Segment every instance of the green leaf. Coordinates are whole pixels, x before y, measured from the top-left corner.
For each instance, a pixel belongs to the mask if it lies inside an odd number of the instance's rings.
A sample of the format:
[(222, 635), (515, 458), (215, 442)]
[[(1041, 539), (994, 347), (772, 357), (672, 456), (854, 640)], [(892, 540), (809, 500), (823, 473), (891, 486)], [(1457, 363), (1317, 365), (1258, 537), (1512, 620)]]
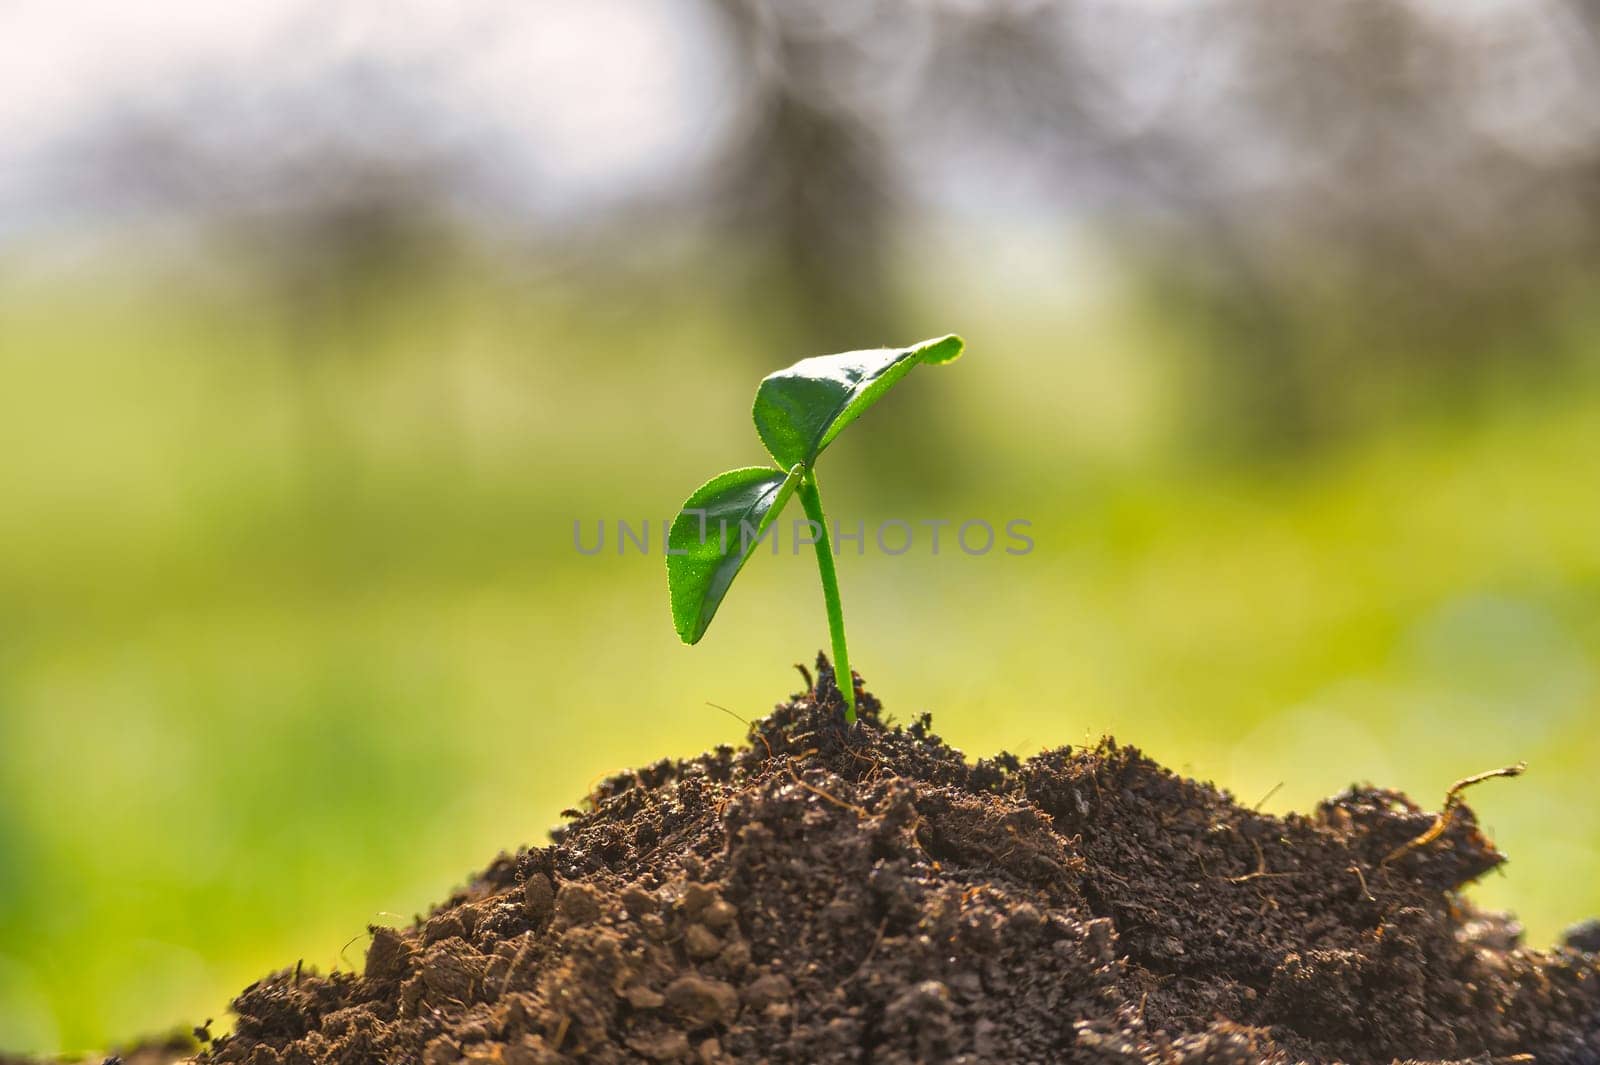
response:
[(683, 642), (694, 645), (702, 637), (736, 575), (781, 511), (799, 482), (800, 470), (786, 472), (768, 467), (750, 467), (724, 472), (697, 488), (685, 503), (669, 531), (666, 560), (672, 613), (676, 630)]
[(782, 468), (789, 469), (799, 462), (809, 467), (834, 438), (919, 363), (941, 364), (958, 358), (965, 344), (959, 336), (949, 335), (902, 348), (866, 350), (804, 359), (765, 378), (758, 389), (753, 412), (756, 428), (767, 448)]

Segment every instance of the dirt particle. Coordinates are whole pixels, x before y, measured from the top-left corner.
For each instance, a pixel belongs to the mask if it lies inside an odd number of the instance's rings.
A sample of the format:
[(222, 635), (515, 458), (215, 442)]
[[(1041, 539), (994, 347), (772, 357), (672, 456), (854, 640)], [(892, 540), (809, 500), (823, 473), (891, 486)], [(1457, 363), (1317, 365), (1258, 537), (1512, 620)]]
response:
[(527, 877), (523, 885), (523, 902), (527, 918), (536, 926), (549, 919), (553, 909), (555, 894), (553, 886), (548, 876), (541, 872), (536, 871)]
[(641, 984), (633, 984), (625, 989), (624, 996), (633, 1008), (640, 1010), (648, 1010), (660, 1008), (666, 1001), (665, 997), (659, 992)]
[(467, 938), (470, 934), (468, 923), (463, 912), (458, 908), (434, 916), (427, 921), (424, 927), (423, 940), (424, 945), (431, 945), (450, 938)]
[(364, 969), (366, 980), (377, 982), (401, 981), (408, 973), (416, 952), (414, 947), (394, 929), (380, 926), (370, 928), (372, 939), (368, 949)]
[(691, 958), (701, 961), (714, 957), (722, 951), (724, 945), (717, 935), (701, 924), (694, 924), (689, 926), (685, 933), (685, 949)]
[(886, 1007), (881, 1023), (884, 1030), (898, 1037), (897, 1042), (906, 1043), (918, 1062), (943, 1062), (954, 1054), (958, 1045), (949, 989), (941, 982), (929, 980), (917, 984), (899, 993)]
[(730, 928), (737, 919), (738, 909), (724, 899), (717, 899), (708, 905), (701, 915), (701, 921), (708, 927), (719, 932)]
[(463, 1058), (459, 1045), (451, 1038), (447, 1036), (441, 1036), (427, 1044), (422, 1057), (423, 1065), (454, 1065)]
[(651, 1026), (631, 1033), (626, 1040), (627, 1046), (643, 1057), (655, 1061), (670, 1061), (686, 1057), (690, 1049), (689, 1038), (680, 1030), (657, 1026)]
[(569, 882), (562, 885), (555, 897), (555, 920), (557, 925), (564, 928), (586, 925), (598, 919), (601, 913), (600, 897), (598, 892), (593, 886), (583, 883)]
[(714, 888), (704, 884), (691, 882), (685, 886), (681, 899), (681, 905), (685, 914), (691, 918), (695, 918), (709, 906), (717, 900), (717, 895)]
[(730, 1022), (740, 1009), (739, 996), (733, 987), (724, 982), (687, 974), (669, 985), (665, 993), (666, 1000), (673, 1012), (693, 1028), (699, 1028)]
[(669, 927), (666, 922), (659, 914), (648, 913), (638, 918), (638, 925), (643, 935), (652, 941), (659, 943), (669, 939)]
[(440, 1001), (466, 1004), (472, 1001), (487, 964), (486, 959), (460, 940), (452, 939), (436, 944), (424, 954), (420, 968), (420, 974), (424, 998), (435, 1003)]
[(780, 974), (766, 974), (757, 978), (745, 986), (742, 991), (742, 997), (747, 1004), (756, 1009), (763, 1009), (772, 1004), (786, 1002), (790, 999), (793, 993), (789, 980)]
[(751, 950), (748, 942), (739, 939), (727, 944), (718, 956), (718, 963), (727, 971), (731, 973), (741, 972), (748, 967), (751, 961)]
[(540, 1037), (533, 1035), (525, 1035), (519, 1041), (505, 1045), (502, 1056), (505, 1065), (565, 1065), (566, 1059), (551, 1049)]
[(1566, 930), (1563, 937), (1563, 945), (1570, 949), (1587, 953), (1600, 953), (1600, 919), (1592, 919), (1574, 925)]
[(651, 893), (636, 885), (631, 885), (621, 893), (621, 902), (630, 915), (637, 917), (647, 914), (655, 913), (658, 907), (656, 899)]

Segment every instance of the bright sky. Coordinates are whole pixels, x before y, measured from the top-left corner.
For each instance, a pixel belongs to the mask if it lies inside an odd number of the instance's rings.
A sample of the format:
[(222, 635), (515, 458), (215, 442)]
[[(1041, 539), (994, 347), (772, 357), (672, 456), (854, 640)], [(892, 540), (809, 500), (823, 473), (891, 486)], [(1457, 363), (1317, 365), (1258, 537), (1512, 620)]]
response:
[[(60, 169), (98, 121), (115, 114), (157, 116), (241, 169), (294, 149), (296, 140), (394, 149), (397, 158), (464, 148), (492, 172), (496, 194), (545, 217), (578, 217), (694, 175), (746, 116), (747, 86), (739, 83), (707, 0), (228, 0), (155, 0), (0, 0), (0, 234), (56, 217), (93, 216), (84, 189), (114, 187), (118, 176), (102, 159), (89, 182), (64, 180)], [(1525, 157), (1554, 165), (1588, 151), (1600, 133), (1600, 117), (1592, 106), (1595, 57), (1557, 0), (1409, 0), (1410, 7), (1444, 23), (1481, 51), (1469, 65), (1428, 75), (1465, 81), (1455, 113)], [(1096, 45), (1082, 53), (1103, 112), (1129, 136), (1156, 121), (1226, 133), (1252, 105), (1233, 96), (1233, 86), (1250, 80), (1205, 16), (1226, 5), (1195, 0), (1080, 0), (1061, 14)], [(1013, 206), (1030, 213), (1060, 194), (1060, 166), (1041, 177), (1049, 196), (1026, 184), (1034, 146), (992, 143), (966, 129), (957, 136), (976, 155), (961, 166), (907, 168), (913, 187), (928, 198), (973, 212)], [(1214, 156), (1247, 189), (1295, 179), (1298, 167), (1322, 167), (1337, 150), (1337, 136), (1283, 141), (1242, 126), (1227, 151)], [(368, 75), (380, 92), (403, 94), (402, 108), (380, 115), (362, 111), (371, 101), (331, 91), (335, 81)], [(913, 140), (896, 146), (912, 159), (954, 150)], [(979, 7), (988, 0), (923, 0), (930, 9)], [(899, 51), (862, 62), (873, 76), (893, 67)], [(870, 10), (868, 0), (842, 0), (846, 12)], [(1428, 161), (1449, 171), (1457, 161), (1442, 156)], [(1050, 0), (1007, 0), (1019, 8)]]
[[(398, 0), (231, 0), (227, 4), (181, 0), (135, 5), (117, 0), (0, 0), (0, 214), (38, 200), (42, 158), (110, 107), (160, 105), (195, 85), (226, 85), (242, 99), (270, 101), (285, 88), (315, 84), (329, 72), (361, 64), (405, 74), (452, 120), (503, 139), (507, 166), (535, 168), (545, 192), (569, 200), (607, 200), (643, 182), (669, 180), (703, 153), (736, 117), (715, 33), (703, 6), (687, 0), (453, 0), (447, 5)], [(203, 125), (204, 98), (182, 104)]]

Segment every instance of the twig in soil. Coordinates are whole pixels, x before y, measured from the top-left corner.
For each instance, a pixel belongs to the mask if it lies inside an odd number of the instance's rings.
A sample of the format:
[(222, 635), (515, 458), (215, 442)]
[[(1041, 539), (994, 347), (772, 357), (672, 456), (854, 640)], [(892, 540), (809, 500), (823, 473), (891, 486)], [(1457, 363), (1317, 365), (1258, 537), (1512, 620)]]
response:
[(887, 773), (890, 778), (900, 779), (899, 774), (896, 773), (883, 762), (850, 749), (847, 753), (860, 762), (864, 762), (873, 767), (869, 773), (864, 779), (868, 784), (880, 779), (882, 773)]
[(883, 940), (889, 918), (885, 917), (878, 926), (874, 940), (858, 965), (845, 982), (851, 982), (858, 978), (874, 955)]
[(811, 695), (815, 693), (815, 684), (808, 668), (802, 663), (795, 663), (795, 667), (799, 672), (806, 684), (806, 694)]
[(1256, 852), (1258, 859), (1257, 870), (1241, 876), (1225, 878), (1228, 882), (1238, 884), (1250, 882), (1254, 880), (1268, 878), (1287, 878), (1295, 876), (1295, 872), (1267, 872), (1264, 854), (1259, 843), (1253, 837), (1249, 837), (1250, 841)]
[(512, 964), (507, 967), (506, 973), (501, 982), (499, 992), (499, 997), (504, 997), (517, 971), (518, 964), (524, 960), (531, 948), (531, 944), (525, 944), (512, 959)]
[(369, 932), (362, 932), (353, 937), (342, 946), (339, 955), (341, 961), (354, 973), (356, 967), (351, 964), (346, 956), (346, 952), (350, 946), (365, 935), (371, 934)]
[(749, 728), (753, 727), (750, 721), (728, 708), (709, 700), (704, 704), (720, 711)]
[(1502, 777), (1517, 777), (1527, 769), (1527, 762), (1519, 762), (1514, 765), (1487, 771), (1460, 779), (1453, 784), (1447, 792), (1444, 807), (1435, 817), (1433, 824), (1424, 832), (1390, 852), (1379, 864), (1385, 866), (1412, 850), (1433, 843), (1447, 830), (1461, 801), (1461, 793), (1467, 788), (1487, 780)]
[(1259, 812), (1262, 806), (1276, 794), (1284, 785), (1285, 781), (1280, 781), (1275, 784), (1256, 802), (1252, 808), (1253, 812)]
[(1347, 870), (1354, 874), (1358, 880), (1364, 897), (1366, 901), (1376, 903), (1376, 899), (1371, 892), (1363, 872), (1359, 864), (1352, 863)]
[(1132, 884), (1125, 878), (1107, 869), (1102, 868), (1098, 871), (1099, 875), (1103, 876), (1125, 887), (1131, 888)]
[(756, 730), (751, 722), (729, 709), (713, 702), (707, 701), (707, 705), (724, 713), (745, 725), (749, 734), (753, 735), (761, 741), (766, 748), (769, 760), (774, 760), (774, 755), (771, 747), (765, 735)]
[(786, 765), (785, 769), (793, 781), (802, 788), (818, 796), (843, 809), (855, 812), (859, 816), (863, 818), (870, 818), (870, 813), (864, 808), (836, 797), (826, 791), (803, 780), (795, 771), (792, 765)]

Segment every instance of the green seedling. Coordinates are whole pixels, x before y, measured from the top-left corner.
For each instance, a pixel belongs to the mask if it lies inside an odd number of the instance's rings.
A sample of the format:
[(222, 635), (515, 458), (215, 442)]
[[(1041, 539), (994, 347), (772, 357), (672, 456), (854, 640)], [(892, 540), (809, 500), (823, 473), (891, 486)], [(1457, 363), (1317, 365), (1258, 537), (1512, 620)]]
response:
[(817, 459), (836, 437), (917, 365), (953, 362), (963, 351), (963, 339), (951, 335), (896, 349), (877, 349), (808, 358), (766, 377), (757, 390), (753, 413), (756, 430), (778, 466), (746, 467), (722, 473), (700, 486), (688, 499), (670, 528), (666, 561), (672, 612), (677, 633), (687, 645), (699, 642), (736, 576), (757, 545), (766, 537), (792, 495), (798, 496), (806, 515), (822, 584), (838, 687), (845, 698), (847, 722), (856, 722), (855, 697), (834, 560), (815, 470)]

